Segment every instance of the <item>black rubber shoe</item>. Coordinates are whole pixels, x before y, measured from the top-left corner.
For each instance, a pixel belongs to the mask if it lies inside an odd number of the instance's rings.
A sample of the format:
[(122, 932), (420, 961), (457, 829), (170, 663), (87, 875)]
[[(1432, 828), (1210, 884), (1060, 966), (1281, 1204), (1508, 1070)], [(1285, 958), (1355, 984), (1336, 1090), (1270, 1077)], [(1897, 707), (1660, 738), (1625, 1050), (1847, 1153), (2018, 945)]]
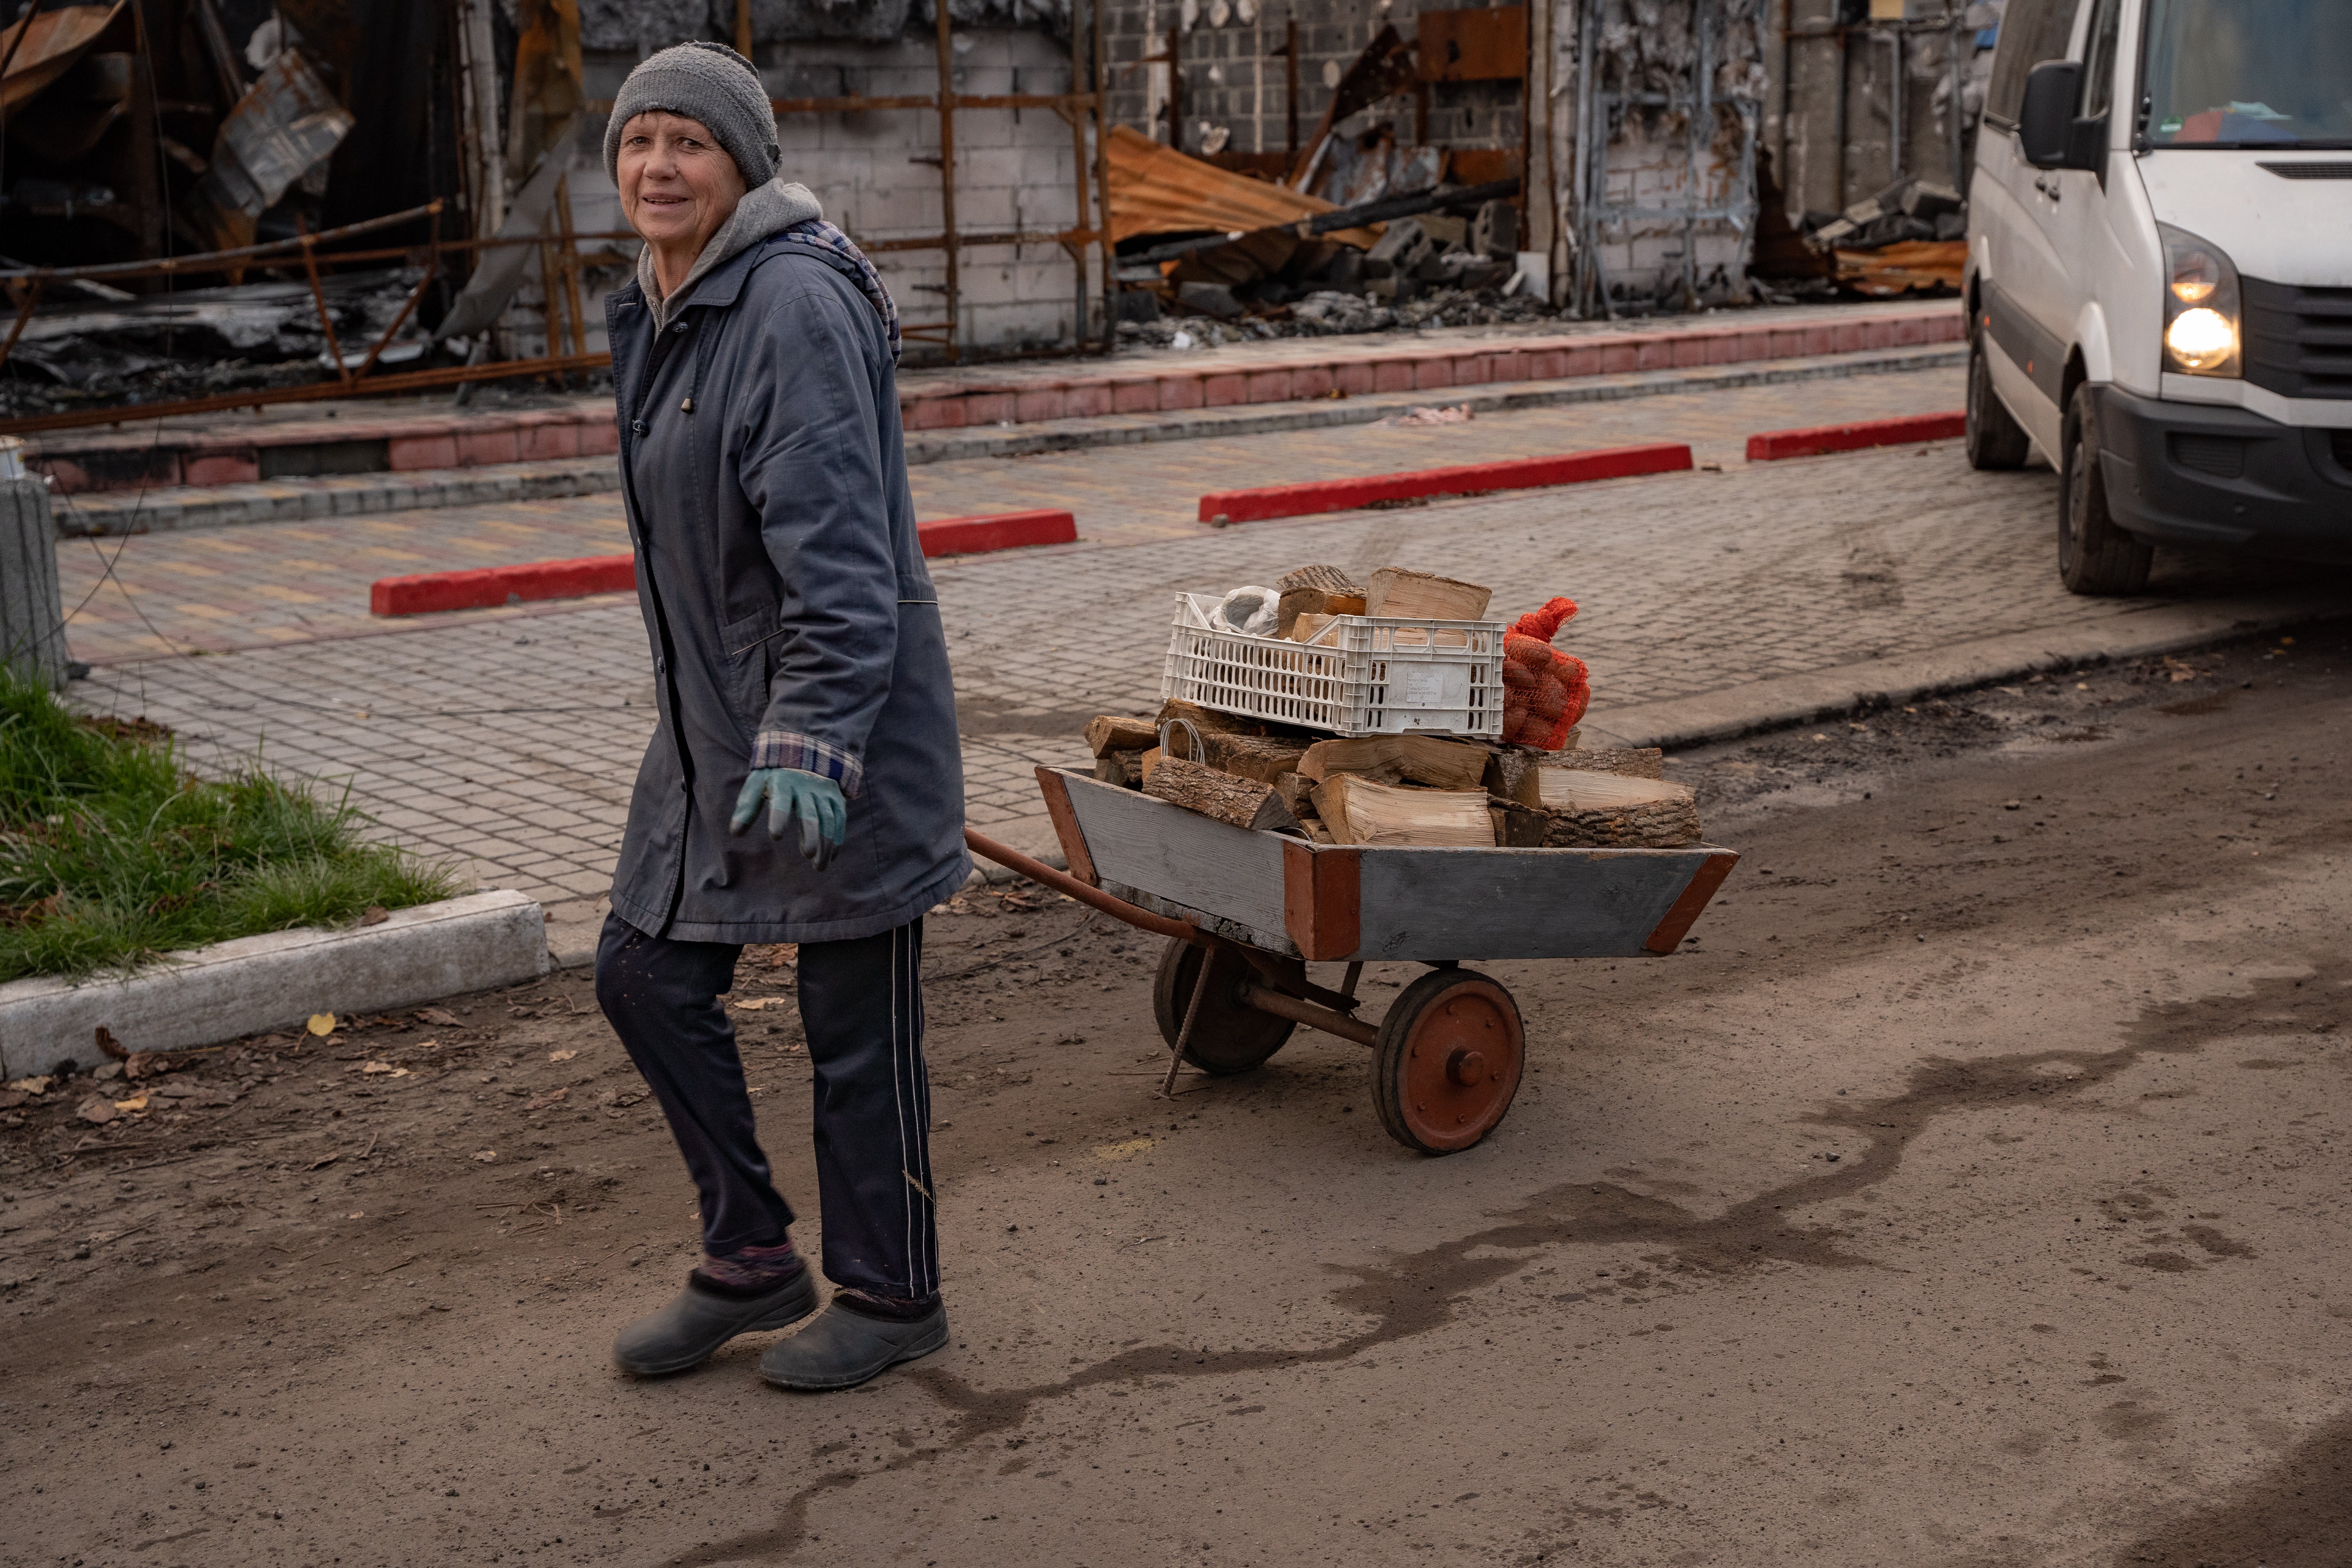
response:
[(743, 1333), (781, 1329), (807, 1317), (816, 1308), (816, 1289), (812, 1269), (803, 1267), (768, 1293), (745, 1299), (719, 1294), (690, 1276), (686, 1289), (660, 1310), (628, 1324), (616, 1337), (614, 1358), (622, 1370), (645, 1377), (684, 1371), (703, 1363), (730, 1338)]
[(760, 1360), (761, 1376), (772, 1384), (787, 1389), (814, 1392), (844, 1389), (862, 1384), (893, 1365), (924, 1356), (943, 1347), (950, 1337), (943, 1302), (922, 1319), (908, 1322), (889, 1321), (857, 1313), (835, 1301), (803, 1331), (772, 1345)]

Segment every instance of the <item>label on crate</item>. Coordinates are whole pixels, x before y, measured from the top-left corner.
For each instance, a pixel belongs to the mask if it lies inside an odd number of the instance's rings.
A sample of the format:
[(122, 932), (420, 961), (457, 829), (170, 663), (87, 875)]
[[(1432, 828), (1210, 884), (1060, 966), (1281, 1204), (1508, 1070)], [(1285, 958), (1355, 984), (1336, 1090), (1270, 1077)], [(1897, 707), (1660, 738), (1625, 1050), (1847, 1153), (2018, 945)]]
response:
[(1401, 700), (1403, 705), (1412, 707), (1434, 706), (1444, 700), (1444, 692), (1445, 668), (1433, 665), (1409, 665), (1402, 667)]

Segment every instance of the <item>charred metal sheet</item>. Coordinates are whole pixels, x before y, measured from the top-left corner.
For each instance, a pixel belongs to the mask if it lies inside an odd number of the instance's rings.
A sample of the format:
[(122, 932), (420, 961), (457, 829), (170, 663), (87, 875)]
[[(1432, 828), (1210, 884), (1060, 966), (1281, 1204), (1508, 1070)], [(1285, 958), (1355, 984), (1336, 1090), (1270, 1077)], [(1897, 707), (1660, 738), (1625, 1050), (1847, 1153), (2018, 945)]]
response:
[(1425, 82), (1519, 79), (1526, 75), (1528, 64), (1528, 13), (1524, 5), (1447, 11), (1422, 11), (1416, 19), (1419, 79)]
[(219, 131), (207, 170), (190, 204), (190, 221), (215, 247), (227, 248), (251, 242), (256, 218), (280, 200), (293, 184), (331, 154), (356, 123), (299, 48), (282, 51), (230, 113)]

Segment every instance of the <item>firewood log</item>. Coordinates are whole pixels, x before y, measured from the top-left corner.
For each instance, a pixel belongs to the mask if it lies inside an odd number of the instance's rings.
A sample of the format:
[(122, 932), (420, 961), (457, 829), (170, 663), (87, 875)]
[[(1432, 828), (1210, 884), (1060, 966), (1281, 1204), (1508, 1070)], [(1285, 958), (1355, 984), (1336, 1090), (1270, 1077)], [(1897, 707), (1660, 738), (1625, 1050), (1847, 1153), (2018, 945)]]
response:
[(1154, 723), (1150, 720), (1115, 716), (1099, 716), (1088, 721), (1085, 733), (1091, 752), (1098, 758), (1116, 751), (1140, 751), (1157, 743), (1158, 737)]
[(1139, 789), (1142, 784), (1141, 750), (1120, 750), (1108, 752), (1097, 758), (1093, 776), (1097, 780), (1128, 788)]
[[(1492, 747), (1493, 758), (1485, 776), (1485, 784), (1489, 793), (1530, 806), (1539, 805), (1533, 782), (1534, 772), (1547, 758), (1562, 754), (1502, 742)], [(1571, 729), (1567, 740), (1568, 748), (1575, 748), (1580, 732)]]
[(1366, 591), (1367, 615), (1456, 620), (1477, 620), (1483, 618), (1493, 592), (1489, 588), (1431, 574), (1385, 566), (1375, 572)]
[(1181, 758), (1160, 756), (1145, 781), (1144, 794), (1244, 828), (1302, 831), (1298, 821), (1272, 786)]
[(1453, 791), (1406, 788), (1380, 784), (1359, 774), (1339, 773), (1317, 785), (1311, 793), (1320, 818), (1340, 843), (1371, 846), (1493, 847), (1496, 832), (1484, 790)]
[(1286, 573), (1276, 581), (1276, 589), (1285, 594), (1297, 590), (1311, 590), (1345, 595), (1362, 596), (1365, 588), (1340, 567), (1319, 563), (1302, 566)]
[(1539, 767), (1610, 773), (1653, 780), (1663, 780), (1664, 753), (1661, 748), (1628, 748), (1621, 749), (1570, 750), (1540, 755)]
[(1209, 767), (1268, 784), (1297, 769), (1307, 747), (1304, 741), (1284, 737), (1239, 735), (1206, 731), (1201, 736), (1205, 757), (1191, 757), (1191, 737), (1179, 729), (1171, 733), (1171, 742), (1177, 756), (1205, 763)]
[(1514, 802), (1488, 796), (1488, 808), (1495, 826), (1496, 845), (1507, 847), (1529, 848), (1545, 847), (1550, 829), (1550, 819), (1546, 813)]
[(1685, 785), (1612, 774), (1543, 769), (1538, 771), (1544, 795), (1544, 812), (1549, 822), (1545, 842), (1551, 847), (1679, 847), (1700, 841), (1701, 828), (1692, 792)]
[(1296, 640), (1305, 640), (1297, 635), (1297, 626), (1303, 617), (1313, 616), (1324, 622), (1336, 616), (1366, 614), (1368, 602), (1361, 589), (1341, 593), (1316, 587), (1302, 587), (1285, 590), (1278, 602), (1277, 635)]
[(1358, 774), (1389, 785), (1407, 781), (1440, 789), (1481, 790), (1491, 753), (1484, 745), (1422, 735), (1399, 734), (1323, 741), (1307, 747), (1297, 767), (1301, 774), (1317, 783), (1339, 773)]

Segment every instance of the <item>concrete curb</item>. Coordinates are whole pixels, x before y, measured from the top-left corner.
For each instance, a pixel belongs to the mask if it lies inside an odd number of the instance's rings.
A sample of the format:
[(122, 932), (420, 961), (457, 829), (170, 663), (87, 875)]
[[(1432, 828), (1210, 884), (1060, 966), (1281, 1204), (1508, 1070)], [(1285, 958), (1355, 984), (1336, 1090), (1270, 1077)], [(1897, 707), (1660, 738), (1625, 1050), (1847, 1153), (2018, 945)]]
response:
[(1360, 509), (1385, 502), (1439, 496), (1470, 496), (1685, 470), (1694, 467), (1690, 447), (1678, 443), (1653, 443), (1569, 454), (1501, 460), (1382, 475), (1349, 477), (1207, 493), (1199, 501), (1199, 519), (1214, 526)]
[(909, 464), (1029, 455), (1171, 440), (1211, 438), (1370, 424), (1421, 405), (1466, 406), (1478, 415), (1697, 392), (1742, 389), (1865, 375), (1955, 368), (1966, 364), (1965, 347), (1928, 345), (1723, 366), (1587, 376), (1201, 410), (1189, 413), (1067, 418), (1049, 425), (908, 434), (906, 444)]
[[(371, 584), (369, 610), (373, 616), (388, 617), (635, 591), (635, 555), (616, 554), (384, 578)], [(1073, 513), (1064, 510), (1036, 510), (949, 519), (917, 524), (921, 554), (930, 557), (981, 553), (1034, 545), (1076, 543), (1078, 537)]]
[(1584, 722), (1588, 744), (1675, 748), (1725, 741), (1883, 704), (1896, 703), (2089, 663), (2150, 657), (2310, 622), (2352, 616), (2339, 595), (2316, 591), (2289, 596), (2218, 601), (2201, 605), (2160, 605), (2122, 613), (2100, 624), (2018, 632), (1941, 647), (1915, 656), (1870, 661), (1759, 681), (1688, 698), (1595, 711)]
[[(1709, 390), (1730, 390), (1825, 379), (1955, 367), (1965, 363), (1964, 348), (1933, 344), (1724, 366), (1609, 374), (1181, 412), (1076, 417), (1044, 424), (907, 434), (907, 461), (916, 464), (1370, 424), (1423, 405), (1465, 405), (1484, 414)], [(276, 521), (312, 521), (425, 509), (564, 498), (616, 491), (620, 485), (617, 458), (603, 456), (489, 467), (415, 470), (132, 491), (100, 489), (61, 498), (56, 512), (60, 537), (102, 537)]]
[(622, 554), (401, 576), (376, 580), (370, 589), (370, 614), (379, 616), (394, 616), (635, 591), (634, 555)]
[(1748, 437), (1745, 456), (1749, 462), (1775, 460), (1959, 437), (1966, 435), (1966, 413), (1955, 411), (1822, 426), (1759, 433)]
[(614, 491), (620, 487), (617, 458), (605, 456), (518, 464), (508, 467), (415, 470), (242, 483), (204, 488), (173, 487), (146, 491), (107, 490), (62, 497), (55, 511), (60, 537), (101, 537), (278, 521), (313, 521), (434, 508), (565, 498)]
[(62, 1059), (94, 1068), (103, 1059), (94, 1037), (101, 1026), (131, 1051), (179, 1049), (295, 1025), (315, 1013), (379, 1011), (527, 980), (547, 972), (549, 960), (541, 906), (519, 892), (493, 890), (393, 912), (380, 924), (346, 930), (303, 929), (266, 934), (170, 955), (165, 963), (128, 977), (78, 984), (41, 977), (0, 985), (0, 1079), (47, 1073)]

